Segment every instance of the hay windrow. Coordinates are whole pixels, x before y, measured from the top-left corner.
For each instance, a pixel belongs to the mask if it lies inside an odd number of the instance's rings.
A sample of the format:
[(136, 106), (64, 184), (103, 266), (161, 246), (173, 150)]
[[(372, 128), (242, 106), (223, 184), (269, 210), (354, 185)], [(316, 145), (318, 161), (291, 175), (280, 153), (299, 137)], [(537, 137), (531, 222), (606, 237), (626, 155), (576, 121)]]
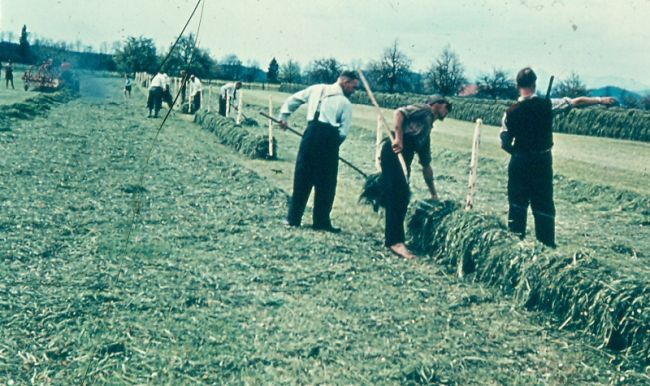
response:
[(8, 105), (0, 105), (0, 131), (7, 131), (11, 130), (11, 126), (12, 120), (29, 120), (46, 113), (51, 109), (54, 105), (64, 103), (76, 97), (75, 94), (66, 90), (63, 90), (58, 92), (49, 94), (43, 93), (37, 95), (20, 102)]
[(645, 283), (633, 276), (626, 276), (587, 255), (578, 252), (573, 256), (564, 256), (540, 246), (526, 245), (513, 236), (497, 218), (478, 213), (459, 210), (459, 205), (447, 201), (439, 203), (418, 202), (413, 206), (408, 224), (413, 246), (439, 262), (449, 265), (461, 275), (471, 274), (473, 279), (489, 283), (514, 296), (514, 300), (528, 309), (550, 311), (562, 322), (561, 328), (568, 326), (588, 331), (602, 341), (602, 346), (621, 351), (626, 355), (646, 365), (650, 360), (650, 340), (648, 336), (650, 324), (650, 290)]
[(269, 155), (269, 144), (267, 134), (262, 130), (256, 128), (258, 125), (256, 121), (252, 119), (245, 120), (241, 125), (237, 125), (232, 119), (225, 118), (217, 114), (201, 111), (195, 115), (195, 122), (205, 129), (213, 133), (217, 138), (220, 143), (226, 145), (247, 156), (252, 158), (277, 159), (277, 140), (273, 137), (273, 155)]

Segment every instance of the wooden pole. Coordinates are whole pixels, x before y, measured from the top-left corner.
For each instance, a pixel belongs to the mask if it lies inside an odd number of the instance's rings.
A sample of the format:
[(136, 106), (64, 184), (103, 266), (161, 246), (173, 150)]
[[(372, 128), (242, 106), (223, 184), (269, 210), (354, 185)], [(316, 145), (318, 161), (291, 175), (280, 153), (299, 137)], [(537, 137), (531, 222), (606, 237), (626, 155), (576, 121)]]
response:
[(381, 166), (380, 162), (381, 154), (381, 142), (383, 138), (382, 129), (381, 119), (379, 115), (377, 116), (376, 137), (376, 143), (375, 162), (376, 170), (381, 173)]
[(473, 209), (474, 205), (474, 196), (476, 192), (477, 172), (479, 157), (480, 138), (480, 134), (482, 123), (482, 119), (477, 119), (474, 133), (470, 166), (470, 169), (468, 185), (468, 194), (466, 200), (465, 210), (469, 210)]
[(208, 96), (208, 102), (207, 109), (208, 113), (211, 112), (212, 98), (212, 86), (210, 83), (209, 87)]
[(239, 92), (238, 98), (238, 103), (237, 114), (236, 123), (239, 124), (241, 123), (242, 114), (243, 104), (243, 94), (241, 90)]
[[(382, 125), (391, 141), (392, 143), (394, 140), (392, 134), (390, 130), (387, 122), (383, 116), (380, 106), (379, 106), (367, 80), (364, 75), (360, 68), (357, 71), (364, 86), (368, 95), (376, 109), (380, 120)], [(403, 173), (405, 178), (408, 184), (408, 170), (402, 153), (398, 153), (398, 159), (402, 167)]]
[[(269, 156), (272, 157), (274, 156), (273, 151), (273, 120), (269, 119), (268, 124), (268, 130), (269, 152)], [(272, 98), (273, 97), (269, 96), (269, 116), (272, 117), (273, 115), (273, 107)], [(241, 94), (240, 97), (241, 99)]]

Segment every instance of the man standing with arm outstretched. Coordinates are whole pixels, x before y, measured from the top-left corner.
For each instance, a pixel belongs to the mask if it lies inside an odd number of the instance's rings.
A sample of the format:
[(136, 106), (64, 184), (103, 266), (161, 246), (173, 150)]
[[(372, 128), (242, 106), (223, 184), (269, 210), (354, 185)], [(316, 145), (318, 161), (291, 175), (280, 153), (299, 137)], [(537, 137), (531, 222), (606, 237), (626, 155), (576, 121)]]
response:
[(339, 147), (345, 139), (351, 126), (352, 106), (348, 98), (358, 86), (358, 78), (354, 71), (343, 71), (335, 83), (314, 85), (291, 96), (282, 104), (279, 119), (284, 127), (289, 116), (303, 104), (307, 103), (307, 126), (300, 144), (296, 162), (293, 185), (293, 191), (287, 218), (288, 225), (296, 227), (301, 225), (302, 218), (312, 187), (315, 191), (313, 217), (313, 229), (339, 233), (340, 229), (332, 226), (330, 215), (335, 195), (337, 182)]
[(504, 116), (500, 136), (502, 148), (511, 155), (508, 171), (508, 192), (509, 210), (508, 221), (509, 229), (523, 239), (526, 233), (526, 222), (529, 203), (534, 216), (536, 237), (541, 243), (555, 248), (555, 208), (553, 199), (552, 136), (552, 121), (555, 114), (568, 111), (575, 107), (584, 107), (598, 104), (611, 105), (617, 101), (611, 97), (589, 97), (546, 99), (535, 97), (537, 75), (528, 66), (518, 73), (516, 80), (520, 96), (517, 102), (508, 109)]

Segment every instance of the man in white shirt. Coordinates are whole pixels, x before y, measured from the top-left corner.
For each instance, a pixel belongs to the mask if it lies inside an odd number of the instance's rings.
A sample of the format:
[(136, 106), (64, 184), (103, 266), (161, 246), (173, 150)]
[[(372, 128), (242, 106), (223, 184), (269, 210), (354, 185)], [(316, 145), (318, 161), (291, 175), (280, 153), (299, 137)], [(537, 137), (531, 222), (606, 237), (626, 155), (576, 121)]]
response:
[(345, 139), (351, 127), (352, 105), (348, 98), (358, 86), (358, 78), (354, 71), (343, 71), (335, 84), (320, 84), (311, 86), (290, 96), (281, 107), (279, 119), (282, 125), (286, 126), (288, 117), (303, 104), (307, 103), (307, 127), (302, 138), (296, 161), (293, 185), (293, 192), (287, 218), (288, 225), (296, 227), (300, 226), (305, 207), (313, 186), (315, 193), (313, 215), (313, 228), (338, 234), (341, 229), (331, 226), (330, 215), (335, 195), (337, 180), (339, 147)]
[(238, 96), (238, 90), (243, 86), (241, 81), (236, 82), (229, 82), (224, 85), (220, 88), (219, 105), (219, 114), (226, 117), (227, 104), (228, 96), (230, 96), (230, 105), (236, 105)]
[(192, 104), (192, 112), (196, 112), (200, 109), (201, 105), (201, 98), (203, 89), (201, 81), (194, 75), (190, 75), (190, 101)]
[[(147, 107), (149, 111), (148, 118), (157, 118), (162, 105), (163, 92), (165, 84), (165, 74), (160, 70), (153, 78), (150, 84), (148, 98), (147, 103)], [(152, 117), (152, 109), (154, 113)]]

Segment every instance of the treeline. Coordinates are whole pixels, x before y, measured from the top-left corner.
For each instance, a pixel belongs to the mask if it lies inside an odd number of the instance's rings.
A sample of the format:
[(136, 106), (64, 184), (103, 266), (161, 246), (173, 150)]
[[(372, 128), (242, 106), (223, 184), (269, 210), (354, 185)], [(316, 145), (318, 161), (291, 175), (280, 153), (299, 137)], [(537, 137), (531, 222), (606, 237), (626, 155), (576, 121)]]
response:
[[(400, 49), (398, 42), (394, 41), (382, 54), (378, 59), (364, 64), (359, 63), (348, 67), (359, 67), (363, 69), (374, 90), (391, 94), (402, 93), (430, 94), (435, 93), (447, 96), (464, 96), (495, 101), (515, 99), (518, 94), (513, 76), (503, 69), (495, 68), (481, 74), (471, 82), (466, 75), (464, 67), (458, 55), (447, 45), (424, 72), (413, 71), (410, 58)], [(345, 65), (334, 58), (320, 58), (312, 61), (303, 69), (293, 59), (279, 66), (278, 79), (283, 83), (295, 84), (333, 83)], [(588, 95), (592, 92), (597, 93), (603, 90), (589, 90), (578, 74), (572, 72), (567, 78), (557, 80), (551, 94), (553, 96), (579, 97)], [(643, 96), (621, 89), (613, 87), (618, 90), (616, 97), (622, 107), (650, 110), (650, 94)]]
[(129, 73), (142, 72), (155, 73), (162, 63), (162, 70), (172, 76), (180, 76), (181, 70), (186, 70), (200, 78), (231, 80), (242, 80), (248, 82), (267, 82), (267, 74), (260, 68), (258, 63), (250, 60), (245, 66), (235, 54), (227, 55), (220, 60), (214, 59), (208, 51), (196, 46), (196, 40), (193, 33), (180, 38), (174, 50), (171, 46), (163, 52), (158, 51), (152, 38), (142, 37), (128, 37), (124, 43), (116, 50), (114, 58), (118, 71)]
[[(9, 36), (4, 33), (0, 33), (0, 61), (5, 62), (9, 60), (15, 63), (20, 63), (28, 65), (37, 65), (49, 59), (53, 60), (55, 66), (64, 61), (71, 63), (73, 68), (102, 71), (116, 71), (116, 65), (111, 54), (94, 52), (88, 47), (84, 47), (80, 44), (74, 45), (68, 44), (64, 42), (55, 42), (45, 39), (35, 39), (30, 43), (29, 33), (26, 26), (23, 26), (18, 43), (12, 42), (13, 35)], [(4, 38), (9, 38), (9, 41), (5, 41)], [(76, 46), (80, 50), (75, 50)]]

